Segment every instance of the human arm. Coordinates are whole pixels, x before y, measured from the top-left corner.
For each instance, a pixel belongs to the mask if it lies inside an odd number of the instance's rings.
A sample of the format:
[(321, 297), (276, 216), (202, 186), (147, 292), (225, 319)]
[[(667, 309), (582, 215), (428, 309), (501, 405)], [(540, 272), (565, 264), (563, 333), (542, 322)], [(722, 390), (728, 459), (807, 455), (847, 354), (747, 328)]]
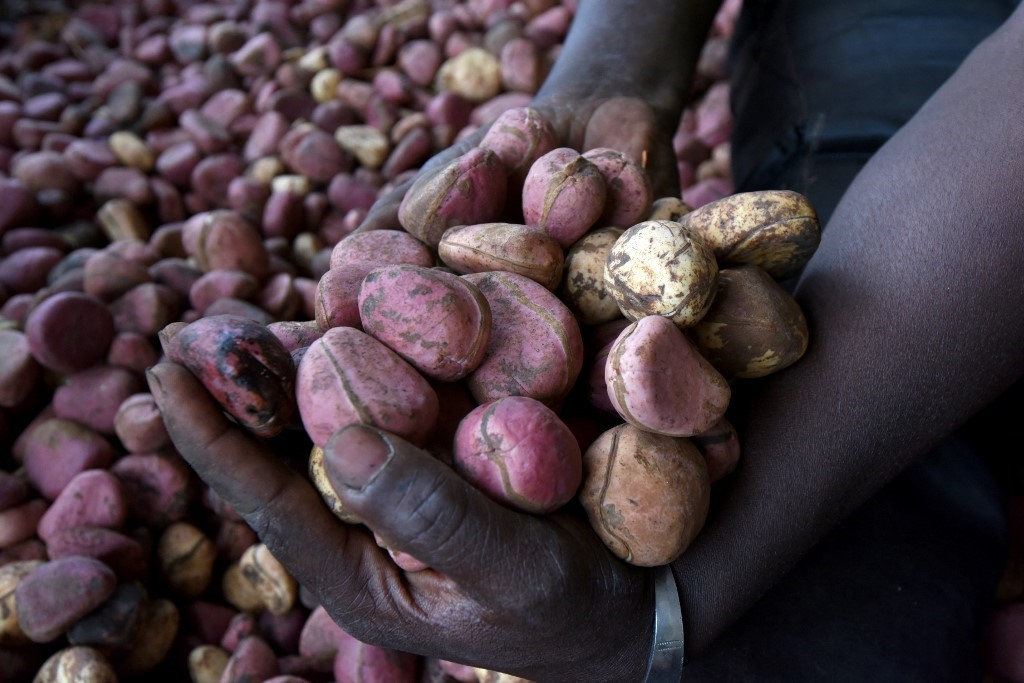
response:
[[(647, 162), (657, 196), (678, 195), (678, 175), (671, 139), (689, 97), (699, 54), (722, 0), (625, 0), (619, 1), (581, 0), (558, 59), (531, 103), (552, 126), (561, 145), (582, 151), (596, 147), (610, 147), (626, 153), (639, 162)], [(376, 202), (358, 230), (391, 229), (398, 228), (398, 205), (413, 181), (408, 180)], [(485, 128), (432, 157), (421, 168), (425, 171), (454, 159), (481, 141)]]
[(977, 49), (948, 82), (875, 157), (853, 183), (824, 232), (822, 243), (795, 291), (811, 327), (811, 346), (802, 360), (782, 373), (750, 384), (737, 392), (735, 415), (744, 450), (743, 464), (731, 478), (700, 537), (674, 566), (682, 591), (688, 642), (693, 652), (702, 649), (784, 574), (818, 539), (907, 465), (926, 452), (1021, 377), (1024, 360), (1024, 278), (1024, 161), (1019, 152), (1024, 144), (1024, 74), (1019, 57), (1024, 46), (1024, 14), (1019, 8), (1005, 26)]

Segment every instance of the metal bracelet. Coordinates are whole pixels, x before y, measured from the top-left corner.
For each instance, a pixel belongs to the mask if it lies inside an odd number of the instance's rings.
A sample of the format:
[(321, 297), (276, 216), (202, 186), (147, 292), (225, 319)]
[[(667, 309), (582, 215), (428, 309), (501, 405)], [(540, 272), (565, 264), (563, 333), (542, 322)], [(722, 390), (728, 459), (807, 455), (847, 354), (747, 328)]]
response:
[(684, 630), (679, 595), (674, 576), (669, 566), (665, 565), (656, 569), (655, 584), (655, 605), (654, 638), (644, 683), (680, 683), (682, 676), (684, 657)]

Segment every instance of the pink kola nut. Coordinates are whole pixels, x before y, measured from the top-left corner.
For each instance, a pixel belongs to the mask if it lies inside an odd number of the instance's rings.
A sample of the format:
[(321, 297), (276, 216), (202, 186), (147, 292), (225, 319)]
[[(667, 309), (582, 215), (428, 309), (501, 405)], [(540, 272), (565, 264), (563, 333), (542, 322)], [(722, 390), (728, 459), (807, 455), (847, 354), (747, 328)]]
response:
[(382, 343), (365, 333), (350, 327), (337, 327), (329, 330), (311, 345), (299, 364), (296, 383), (296, 394), (303, 425), (314, 443), (323, 448), (334, 433), (346, 425), (357, 423), (371, 425), (394, 433), (414, 443), (423, 444), (429, 436), (439, 412), (437, 395), (427, 381), (408, 363)]
[(435, 260), (431, 251), (425, 244), (406, 232), (397, 230), (376, 230), (359, 233), (350, 234), (338, 242), (331, 251), (330, 268), (360, 265), (368, 272), (376, 267), (389, 265), (406, 264), (427, 267), (433, 266)]
[(364, 278), (359, 293), (359, 310), (363, 329), (396, 352), (427, 377), (444, 381), (453, 381), (463, 378), (482, 362), (491, 334), (491, 312), (486, 299), (474, 285), (452, 273), (417, 266), (399, 265), (374, 269)]
[(525, 221), (529, 224), (542, 228), (556, 239), (566, 249), (594, 226), (604, 209), (607, 191), (604, 179), (597, 167), (574, 150), (567, 148), (558, 148), (540, 157), (531, 166), (524, 181), (522, 197), (522, 210)]
[(20, 582), (15, 591), (15, 603), (21, 628), (30, 639), (38, 643), (46, 643), (55, 640), (80, 619), (107, 600), (116, 591), (117, 579), (113, 571), (100, 561), (87, 557), (76, 556), (51, 561), (38, 566)]
[(360, 286), (367, 273), (371, 270), (361, 265), (346, 265), (328, 270), (320, 279), (316, 288), (315, 309), (315, 321), (321, 331), (343, 326), (361, 329), (359, 306), (359, 296)]
[(540, 514), (551, 512), (571, 500), (580, 484), (582, 476), (582, 453), (574, 435), (554, 411), (534, 399), (520, 396), (512, 396), (479, 406), (462, 421), (456, 434), (454, 459), (456, 469), (462, 476), (496, 500), (520, 510)]
[(99, 300), (89, 295), (73, 292), (64, 292), (48, 298), (32, 310), (25, 324), (25, 331), (32, 354), (41, 365), (58, 372), (67, 373), (86, 369), (104, 358), (115, 335), (114, 319), (107, 307)]
[(338, 649), (338, 643), (344, 639), (350, 638), (332, 618), (323, 606), (318, 606), (312, 610), (307, 619), (300, 634), (298, 649), (299, 655), (307, 659), (321, 660), (328, 658), (333, 659)]
[(57, 418), (49, 418), (33, 428), (29, 437), (22, 445), (24, 449), (24, 465), (29, 483), (45, 497), (51, 500), (55, 499), (67, 484), (80, 472), (109, 467), (114, 459), (114, 451), (110, 443), (98, 433), (73, 421)]
[(699, 352), (671, 320), (660, 316), (646, 316), (625, 329), (615, 341), (609, 353), (605, 372), (610, 402), (625, 421), (643, 430), (671, 436), (689, 436), (706, 431), (723, 416), (731, 398), (731, 391), (727, 382)]
[(76, 475), (61, 492), (39, 522), (38, 533), (42, 540), (49, 541), (55, 533), (64, 529), (85, 526), (101, 527), (117, 530), (123, 526), (128, 516), (128, 507), (119, 479), (114, 475), (104, 470), (89, 470)]
[(195, 493), (190, 470), (184, 460), (176, 454), (138, 453), (123, 456), (109, 469), (120, 481), (131, 515), (140, 522), (149, 527), (162, 528), (185, 518)]
[(79, 556), (94, 558), (102, 562), (115, 572), (119, 579), (132, 581), (145, 579), (148, 571), (149, 553), (140, 542), (118, 531), (104, 527), (92, 526), (76, 526), (56, 530), (46, 542), (45, 549), (50, 560)]
[(264, 324), (241, 316), (228, 314), (205, 317), (190, 324), (170, 339), (167, 352), (170, 359), (186, 366), (199, 380), (215, 400), (243, 426), (259, 436), (270, 437), (277, 435), (288, 425), (294, 415), (294, 366), (289, 352)]
[(570, 310), (549, 290), (520, 274), (496, 272), (469, 274), (463, 277), (478, 287), (489, 303), (492, 315), (492, 335), (485, 358), (478, 368), (467, 377), (467, 385), (479, 404), (507, 396), (520, 395), (530, 396), (556, 410), (573, 386), (582, 368), (584, 349), (579, 325)]
[(19, 330), (0, 330), (0, 406), (9, 408), (18, 406), (26, 400), (35, 389), (37, 381), (40, 376), (40, 366), (31, 353), (29, 339)]
[(242, 639), (232, 654), (220, 680), (225, 683), (245, 683), (249, 681), (264, 681), (280, 674), (277, 656), (267, 642), (256, 634)]
[(704, 457), (707, 464), (709, 479), (710, 483), (714, 483), (734, 471), (739, 461), (741, 453), (740, 443), (737, 432), (728, 420), (723, 417), (719, 420), (706, 431), (693, 436), (692, 441)]
[(417, 657), (413, 654), (367, 644), (350, 637), (339, 642), (339, 648), (334, 661), (333, 673), (337, 683), (412, 683), (416, 682)]
[(46, 512), (48, 507), (46, 501), (39, 499), (35, 499), (23, 504), (7, 508), (0, 511), (0, 549), (6, 549), (14, 545), (34, 537), (40, 520)]
[(481, 223), (498, 219), (505, 205), (507, 190), (507, 169), (495, 153), (476, 146), (441, 168), (423, 174), (411, 186), (400, 204), (398, 217), (401, 225), (412, 235), (432, 247), (436, 247), (446, 229), (457, 225)]
[(63, 384), (54, 392), (52, 403), (56, 416), (77, 422), (108, 436), (115, 435), (115, 419), (121, 404), (129, 397), (145, 389), (142, 380), (136, 373), (118, 366), (98, 365), (67, 376)]
[(525, 176), (530, 167), (541, 157), (556, 148), (557, 139), (553, 129), (540, 115), (535, 109), (528, 107), (517, 107), (503, 112), (491, 125), (479, 143), (480, 147), (493, 151), (507, 167), (512, 175)]
[(616, 226), (625, 229), (643, 220), (650, 210), (653, 200), (653, 190), (649, 177), (644, 168), (618, 150), (607, 148), (596, 148), (583, 153), (584, 158), (596, 165), (604, 178), (607, 190), (604, 210), (599, 220), (602, 225)]

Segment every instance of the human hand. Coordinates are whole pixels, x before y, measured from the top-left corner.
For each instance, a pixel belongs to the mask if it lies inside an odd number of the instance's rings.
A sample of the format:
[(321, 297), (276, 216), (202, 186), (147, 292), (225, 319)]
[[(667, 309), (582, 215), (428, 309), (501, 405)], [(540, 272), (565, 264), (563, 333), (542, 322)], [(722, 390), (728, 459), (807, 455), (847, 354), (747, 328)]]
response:
[[(531, 105), (552, 127), (559, 145), (582, 152), (599, 147), (615, 148), (646, 168), (656, 196), (679, 196), (678, 172), (672, 142), (676, 124), (641, 98), (592, 94), (577, 96), (574, 91), (556, 91), (549, 94), (540, 93)], [(415, 178), (403, 183), (378, 200), (357, 230), (399, 229), (398, 208)], [(474, 133), (429, 159), (421, 168), (421, 173), (446, 164), (478, 145), (489, 126), (483, 126)]]
[(591, 530), (585, 516), (570, 508), (544, 517), (518, 513), (489, 500), (434, 457), (396, 437), (361, 425), (336, 433), (324, 450), (327, 473), (342, 503), (394, 548), (409, 553), (433, 568), (418, 572), (402, 572), (364, 527), (344, 524), (333, 516), (304, 475), (289, 467), (270, 445), (231, 423), (194, 377), (184, 367), (164, 361), (148, 371), (149, 385), (176, 448), (210, 487), (243, 516), (270, 550), (346, 631), (364, 642), (501, 671), (540, 681), (628, 681), (642, 678), (652, 638), (653, 585), (650, 572), (621, 562), (609, 552)]

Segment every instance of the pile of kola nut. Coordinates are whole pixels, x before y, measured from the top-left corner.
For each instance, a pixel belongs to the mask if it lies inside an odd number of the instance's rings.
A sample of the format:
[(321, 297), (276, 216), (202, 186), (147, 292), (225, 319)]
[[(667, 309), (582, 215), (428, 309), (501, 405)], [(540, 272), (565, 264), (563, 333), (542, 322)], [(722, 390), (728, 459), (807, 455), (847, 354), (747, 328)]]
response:
[[(645, 171), (610, 150), (575, 153), (543, 138), (515, 162), (497, 126), (487, 144), (417, 182), (399, 231), (352, 234), (377, 198), (411, 177), (428, 158), (497, 118), (533, 120), (528, 104), (555, 57), (573, 16), (574, 3), (317, 0), (211, 2), (144, 0), (137, 2), (7, 2), (0, 26), (0, 588), (0, 679), (7, 681), (129, 681), (157, 675), (189, 681), (344, 681), (358, 662), (375, 658), (381, 680), (446, 680), (491, 675), (360, 643), (339, 629), (235, 513), (196, 477), (172, 447), (142, 373), (166, 355), (189, 366), (237, 421), (264, 437), (287, 432), (309, 437), (311, 477), (330, 499), (315, 446), (355, 412), (429, 449), (502, 503), (539, 515), (580, 500), (599, 516), (603, 501), (587, 496), (591, 454), (615, 460), (604, 430), (628, 430), (617, 450), (652, 439), (677, 443), (694, 492), (676, 548), (642, 555), (639, 546), (611, 550), (642, 564), (666, 562), (699, 528), (707, 483), (727, 470), (739, 451), (713, 445), (731, 381), (751, 364), (726, 354), (728, 332), (709, 327), (733, 270), (766, 279), (736, 253), (748, 248), (726, 237), (714, 245), (678, 199), (645, 196)], [(723, 51), (735, 7), (728, 7), (708, 40), (693, 100), (676, 133), (683, 197), (698, 205), (730, 195)], [(588, 253), (626, 253), (647, 242), (684, 238), (704, 246), (699, 267), (672, 276), (677, 299), (687, 285), (702, 290), (708, 309), (688, 327), (646, 329), (668, 311), (642, 309), (644, 274), (613, 266), (607, 275)], [(715, 407), (683, 427), (650, 412), (625, 349), (646, 337), (691, 354)], [(585, 175), (593, 224), (566, 228), (553, 208), (520, 202)], [(246, 359), (272, 371), (258, 390), (245, 395), (214, 361), (229, 339), (256, 339)], [(472, 220), (445, 196), (466, 178), (505, 190), (502, 210)], [(359, 395), (317, 398), (311, 387), (327, 362), (350, 357)], [(416, 403), (406, 417), (374, 413), (385, 389)], [(512, 474), (552, 467), (546, 486), (532, 488)], [(447, 311), (438, 330), (414, 331), (424, 310)], [(522, 443), (505, 461), (487, 456), (496, 441)], [(389, 549), (406, 570), (423, 570), (415, 559)], [(608, 310), (611, 299), (628, 314), (595, 313), (591, 300)], [(530, 376), (501, 374), (510, 363), (534, 371)], [(422, 354), (426, 342), (446, 345), (444, 353)], [(609, 213), (633, 201), (630, 218)], [(507, 206), (524, 214), (519, 222), (507, 221)], [(423, 292), (420, 306), (407, 305), (412, 291)], [(628, 201), (609, 188), (632, 186)], [(324, 392), (352, 379), (335, 375)], [(657, 231), (634, 238), (633, 224)], [(520, 439), (525, 423), (538, 444)], [(736, 293), (763, 285), (737, 284)]]

